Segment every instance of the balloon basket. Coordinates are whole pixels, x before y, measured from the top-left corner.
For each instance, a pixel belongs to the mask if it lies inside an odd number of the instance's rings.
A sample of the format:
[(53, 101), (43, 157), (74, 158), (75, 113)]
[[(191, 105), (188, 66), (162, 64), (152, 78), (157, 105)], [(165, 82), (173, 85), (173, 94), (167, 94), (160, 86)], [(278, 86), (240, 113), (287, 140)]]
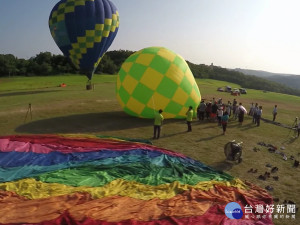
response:
[(87, 84), (86, 86), (86, 90), (92, 90), (93, 89), (93, 85), (91, 84)]

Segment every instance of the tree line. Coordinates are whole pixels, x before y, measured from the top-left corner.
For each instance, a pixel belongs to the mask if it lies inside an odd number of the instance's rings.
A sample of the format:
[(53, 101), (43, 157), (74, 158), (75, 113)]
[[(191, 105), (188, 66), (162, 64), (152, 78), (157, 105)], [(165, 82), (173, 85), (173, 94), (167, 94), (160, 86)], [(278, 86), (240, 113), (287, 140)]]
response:
[[(56, 55), (49, 52), (42, 52), (33, 57), (26, 59), (18, 58), (11, 54), (0, 54), (0, 77), (10, 76), (39, 76), (56, 75), (70, 73), (75, 74), (80, 73), (65, 56), (61, 55)], [(106, 53), (103, 57), (100, 63), (95, 72), (101, 74), (117, 74), (122, 64), (134, 51), (120, 50), (117, 51), (111, 51)]]
[[(42, 52), (29, 59), (20, 59), (11, 54), (0, 54), (0, 77), (10, 76), (41, 76), (65, 74), (76, 74), (80, 73), (69, 61), (67, 58), (62, 55), (56, 55), (49, 52)], [(188, 64), (195, 78), (206, 79), (214, 79), (238, 84), (245, 88), (269, 91), (293, 95), (300, 96), (300, 91), (296, 89), (293, 89), (281, 84), (258, 77), (244, 74), (240, 72), (212, 65), (196, 64), (187, 61)], [(102, 74), (117, 74), (122, 64), (134, 51), (122, 50), (115, 50), (113, 51), (108, 51), (103, 57), (95, 73)]]

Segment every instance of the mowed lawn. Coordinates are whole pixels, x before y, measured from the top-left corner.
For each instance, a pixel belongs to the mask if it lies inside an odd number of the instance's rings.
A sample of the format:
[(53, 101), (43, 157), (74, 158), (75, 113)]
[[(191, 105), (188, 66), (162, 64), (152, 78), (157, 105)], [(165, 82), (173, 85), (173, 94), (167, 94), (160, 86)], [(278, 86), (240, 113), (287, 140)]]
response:
[[(94, 89), (87, 91), (85, 86), (87, 79), (83, 76), (65, 75), (63, 76), (0, 78), (0, 135), (25, 134), (96, 134), (123, 137), (147, 139), (151, 139), (153, 130), (153, 120), (136, 118), (126, 115), (122, 110), (117, 101), (115, 91), (116, 75), (95, 75), (93, 79)], [(152, 140), (153, 144), (168, 149), (180, 152), (204, 163), (218, 170), (224, 171), (243, 180), (249, 181), (263, 188), (269, 185), (275, 189), (269, 193), (280, 200), (274, 204), (280, 204), (285, 200), (290, 200), (296, 202), (298, 208), (300, 201), (299, 173), (300, 168), (293, 168), (293, 159), (284, 160), (280, 154), (270, 153), (267, 148), (257, 145), (258, 141), (276, 146), (282, 152), (299, 160), (300, 156), (300, 138), (293, 138), (294, 132), (288, 129), (277, 126), (273, 124), (262, 122), (260, 127), (256, 127), (252, 122), (252, 118), (247, 115), (241, 127), (236, 120), (230, 120), (226, 136), (222, 134), (222, 129), (215, 123), (206, 121), (202, 122), (195, 120), (192, 125), (194, 130), (190, 133), (186, 132), (187, 128), (184, 120), (166, 120), (162, 130), (162, 137), (158, 140)], [(272, 119), (272, 109), (276, 103), (278, 107), (277, 122), (291, 126), (294, 122), (296, 117), (300, 117), (300, 97), (248, 89), (248, 94), (235, 97), (225, 92), (217, 92), (217, 88), (229, 85), (233, 88), (240, 86), (225, 82), (205, 79), (197, 81), (203, 99), (209, 100), (222, 98), (224, 102), (231, 101), (235, 98), (249, 110), (251, 102), (257, 103), (263, 107), (263, 118)], [(224, 145), (230, 140), (236, 140), (243, 143), (243, 162), (239, 164), (226, 161), (223, 150)], [(271, 170), (265, 165), (268, 163), (279, 168), (278, 172), (272, 174), (265, 182), (256, 178), (260, 175)], [(300, 216), (298, 212), (295, 220), (274, 220), (275, 224), (298, 224)], [(257, 173), (247, 173), (250, 168), (257, 169)], [(278, 176), (280, 180), (276, 181), (271, 176)], [(66, 83), (67, 87), (58, 87), (62, 83)], [(260, 149), (257, 151), (252, 151), (255, 147)], [(31, 104), (31, 112), (28, 105)]]

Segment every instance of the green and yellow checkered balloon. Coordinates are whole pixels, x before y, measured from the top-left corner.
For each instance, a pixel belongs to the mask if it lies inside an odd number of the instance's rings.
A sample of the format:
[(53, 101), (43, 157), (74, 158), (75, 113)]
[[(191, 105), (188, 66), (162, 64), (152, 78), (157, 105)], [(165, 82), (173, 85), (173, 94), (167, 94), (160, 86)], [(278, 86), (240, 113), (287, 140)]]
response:
[(143, 118), (153, 118), (155, 111), (162, 109), (164, 118), (185, 118), (189, 106), (192, 106), (194, 110), (199, 104), (201, 97), (199, 89), (192, 73), (185, 60), (179, 55), (163, 47), (150, 47), (141, 50), (133, 54), (123, 63), (118, 75), (116, 93), (117, 91), (117, 98), (124, 111), (130, 115)]

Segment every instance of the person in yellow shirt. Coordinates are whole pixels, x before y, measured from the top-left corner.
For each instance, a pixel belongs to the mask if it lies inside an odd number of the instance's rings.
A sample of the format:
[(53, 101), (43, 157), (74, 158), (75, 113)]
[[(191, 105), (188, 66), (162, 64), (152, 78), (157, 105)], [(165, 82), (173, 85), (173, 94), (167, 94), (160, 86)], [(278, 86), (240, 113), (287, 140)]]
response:
[(186, 113), (186, 119), (188, 128), (187, 132), (191, 132), (192, 130), (191, 124), (193, 117), (194, 112), (193, 111), (193, 107), (191, 106), (189, 106), (189, 108), (187, 112)]
[(154, 119), (154, 134), (153, 139), (159, 139), (161, 130), (161, 127), (163, 123), (164, 118), (162, 114), (163, 110), (160, 109), (158, 112), (155, 112)]

